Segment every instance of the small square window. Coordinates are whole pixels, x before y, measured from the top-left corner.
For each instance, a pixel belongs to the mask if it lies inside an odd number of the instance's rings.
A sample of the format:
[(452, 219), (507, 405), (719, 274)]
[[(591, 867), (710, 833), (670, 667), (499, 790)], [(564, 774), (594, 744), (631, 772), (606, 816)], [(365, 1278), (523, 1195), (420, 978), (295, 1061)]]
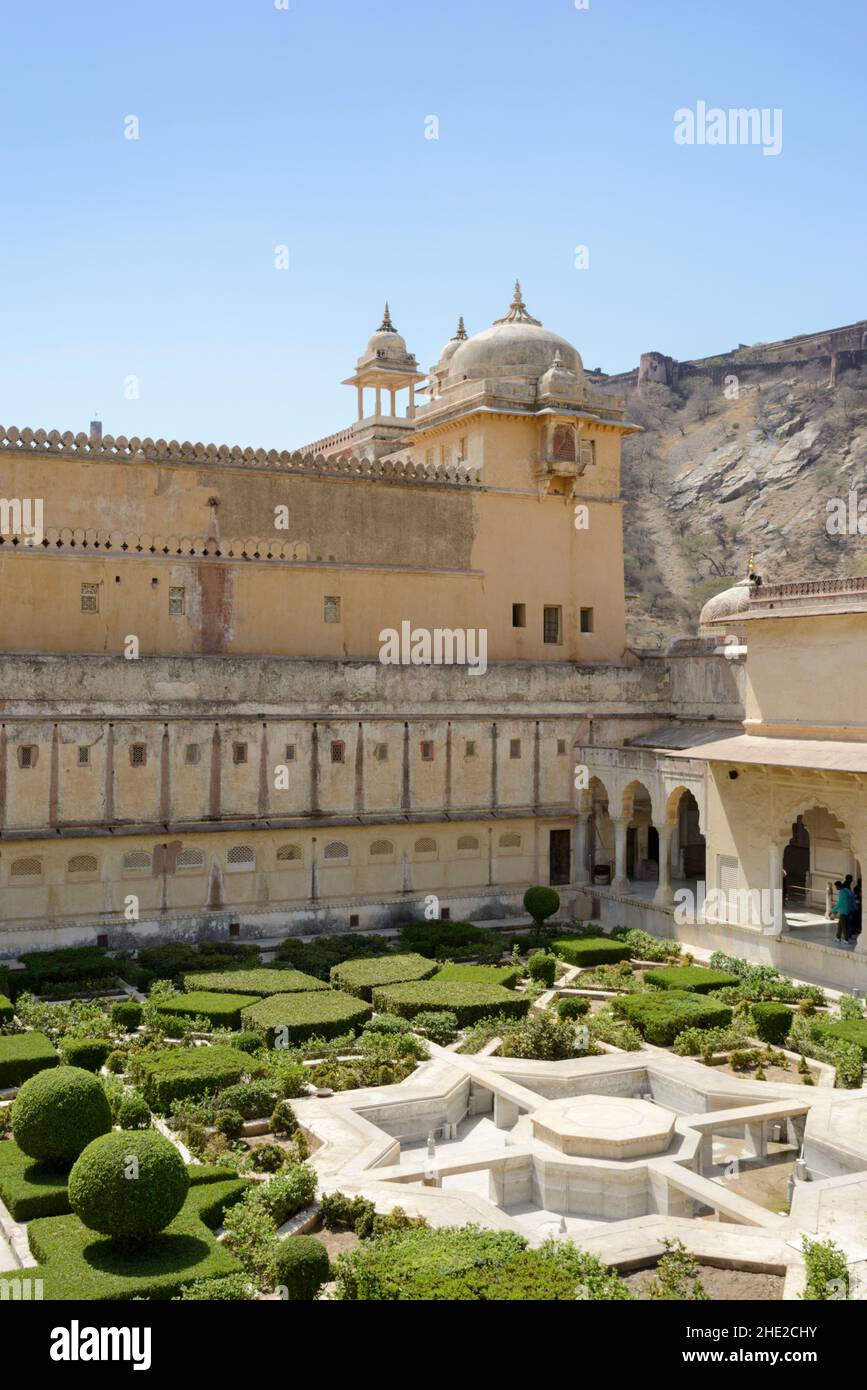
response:
[(433, 741), (423, 740), (420, 745), (421, 753), (421, 760), (429, 762), (434, 760), (434, 745)]
[(350, 914), (349, 919), (349, 924), (350, 928), (357, 928), (360, 923), (360, 918), (359, 914)]
[(233, 742), (233, 763), (236, 765), (247, 764), (247, 744), (244, 742)]
[(565, 739), (557, 739), (557, 756), (565, 756), (567, 751), (567, 744)]
[(285, 746), (285, 761), (288, 763), (296, 760), (296, 745), (292, 743)]
[(98, 584), (85, 583), (81, 585), (80, 594), (81, 612), (96, 613), (99, 611), (98, 597), (99, 599), (99, 588)]
[(78, 746), (77, 752), (78, 762), (78, 766), (88, 766), (90, 763), (90, 746)]
[(132, 766), (145, 766), (147, 757), (147, 749), (145, 743), (135, 743), (130, 745), (130, 762)]
[(374, 756), (377, 761), (384, 762), (388, 760), (388, 745), (384, 743), (377, 743), (374, 748)]
[(521, 759), (521, 739), (510, 739), (510, 759)]
[(343, 764), (345, 761), (345, 744), (341, 741), (332, 741), (331, 746), (331, 760), (332, 764)]
[(512, 624), (513, 628), (526, 628), (526, 605), (523, 603), (512, 603)]
[(324, 621), (327, 623), (340, 623), (341, 619), (341, 601), (340, 597), (334, 596), (326, 596), (324, 599)]
[(169, 591), (169, 611), (170, 615), (185, 615), (185, 588), (182, 586), (170, 586)]
[(185, 750), (185, 762), (190, 765), (194, 765), (200, 762), (201, 751), (199, 744), (187, 744)]
[(235, 922), (230, 924), (229, 923), (228, 934), (230, 938), (236, 938), (240, 936), (240, 923)]
[(593, 618), (593, 608), (580, 608), (580, 629), (581, 633), (591, 633), (594, 631)]
[(440, 921), (448, 921), (451, 917), (450, 908), (442, 908), (440, 912)]
[(18, 749), (18, 760), (20, 768), (30, 768), (35, 767), (37, 760), (37, 748), (32, 745), (21, 745)]
[(545, 606), (543, 616), (543, 641), (547, 644), (562, 644), (562, 609), (558, 606)]
[(472, 759), (476, 757), (476, 744), (475, 740), (467, 740), (465, 747), (465, 755), (467, 759)]

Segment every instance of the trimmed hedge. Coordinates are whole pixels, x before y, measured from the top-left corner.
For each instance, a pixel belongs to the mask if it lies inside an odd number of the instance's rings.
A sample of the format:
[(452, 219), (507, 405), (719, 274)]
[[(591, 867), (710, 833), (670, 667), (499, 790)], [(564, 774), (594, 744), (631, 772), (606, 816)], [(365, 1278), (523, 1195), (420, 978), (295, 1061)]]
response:
[(792, 1008), (779, 1001), (755, 1002), (751, 1007), (751, 1013), (757, 1036), (764, 1042), (781, 1046), (785, 1043), (792, 1026), (794, 1012)]
[(521, 966), (506, 966), (459, 964), (452, 963), (439, 968), (434, 978), (440, 980), (444, 979), (498, 985), (507, 989), (514, 989), (522, 974)]
[(328, 985), (314, 976), (291, 969), (271, 969), (265, 966), (257, 969), (191, 974), (184, 975), (184, 989), (191, 991), (202, 990), (219, 993), (231, 993), (257, 997), (266, 997), (277, 994), (327, 989)]
[(285, 962), (328, 983), (331, 967), (346, 960), (367, 957), (379, 956), (389, 951), (389, 940), (383, 936), (353, 932), (349, 934), (318, 937), (313, 941), (306, 943), (297, 938), (286, 938), (278, 947), (272, 968), (281, 968)]
[(732, 1009), (703, 996), (679, 991), (670, 990), (657, 993), (614, 997), (611, 1002), (615, 1013), (631, 1022), (648, 1042), (660, 1046), (670, 1045), (681, 1031), (689, 1027), (708, 1028), (726, 1027), (731, 1023)]
[(555, 955), (571, 964), (583, 967), (589, 967), (601, 964), (611, 964), (629, 959), (632, 953), (629, 946), (602, 936), (593, 937), (579, 936), (560, 936), (548, 942), (548, 949)]
[(29, 1077), (42, 1070), (58, 1065), (58, 1057), (48, 1037), (44, 1033), (28, 1031), (20, 1034), (0, 1036), (0, 1090), (20, 1085)]
[(63, 1066), (43, 1071), (29, 1078), (21, 1087), (12, 1106), (12, 1128), (15, 1142), (22, 1151), (39, 1162), (69, 1166), (94, 1139), (110, 1130), (112, 1122), (110, 1105), (103, 1085), (90, 1071), (70, 1066)]
[(86, 1038), (67, 1035), (61, 1039), (58, 1045), (62, 1061), (64, 1065), (95, 1073), (101, 1069), (108, 1055), (113, 1049), (113, 1043), (105, 1039)]
[[(160, 1132), (113, 1131), (93, 1140), (78, 1157), (70, 1172), (68, 1190), (70, 1206), (83, 1224), (93, 1231), (122, 1240), (145, 1240), (163, 1230), (180, 1212), (187, 1197), (189, 1182), (185, 1164), (175, 1145)], [(129, 1171), (132, 1163), (136, 1165), (134, 1175)]]
[(452, 948), (463, 955), (477, 947), (480, 952), (487, 946), (499, 944), (501, 940), (498, 934), (467, 922), (455, 922), (435, 920), (428, 922), (411, 922), (401, 926), (401, 944), (422, 955), (435, 959), (440, 951), (446, 952)]
[(649, 986), (662, 990), (676, 989), (698, 994), (709, 993), (720, 988), (739, 985), (739, 978), (732, 974), (695, 965), (687, 966), (666, 967), (646, 972), (644, 979)]
[(852, 1019), (827, 1022), (825, 1019), (815, 1019), (811, 1026), (811, 1032), (817, 1040), (823, 1039), (828, 1037), (853, 1044), (859, 1048), (865, 1061), (867, 1061), (867, 1019)]
[(256, 1002), (257, 996), (207, 991), (195, 991), (169, 997), (159, 1004), (159, 1015), (167, 1021), (175, 1017), (188, 1017), (205, 1016), (214, 1027), (239, 1028), (241, 1024), (241, 1011), (248, 1005)]
[(495, 1014), (518, 1018), (526, 1014), (530, 1005), (530, 998), (500, 986), (434, 978), (379, 987), (374, 992), (373, 1001), (375, 1009), (410, 1018), (421, 1012), (432, 1010), (446, 1010), (455, 1014), (459, 1027), (466, 1027), (484, 1017)]
[(50, 995), (52, 985), (67, 986), (79, 981), (109, 985), (116, 981), (118, 973), (117, 963), (108, 956), (102, 947), (84, 946), (21, 954), (19, 958), (24, 970), (11, 972), (9, 977), (10, 987), (14, 989), (16, 999), (24, 990), (39, 995)]
[(159, 978), (179, 979), (185, 972), (223, 970), (245, 966), (250, 967), (257, 965), (260, 959), (259, 948), (254, 945), (231, 941), (193, 943), (173, 942), (162, 945), (141, 948), (138, 953), (138, 964)]
[(278, 1046), (290, 1046), (303, 1042), (310, 1037), (338, 1037), (362, 1025), (371, 1013), (371, 1005), (351, 995), (334, 990), (278, 995), (256, 1001), (242, 1011), (244, 1024), (258, 1028), (267, 1033), (269, 1042), (274, 1042), (276, 1030), (281, 1030), (275, 1039)]
[(121, 1247), (111, 1238), (97, 1236), (73, 1215), (36, 1220), (27, 1228), (31, 1251), (40, 1264), (33, 1268), (0, 1274), (0, 1278), (11, 1282), (24, 1277), (43, 1280), (45, 1300), (106, 1301), (137, 1299), (171, 1299), (190, 1281), (241, 1274), (241, 1264), (213, 1237), (212, 1228), (220, 1224), (224, 1210), (242, 1198), (248, 1184), (232, 1176), (191, 1187), (185, 1206), (167, 1229), (140, 1248)]
[(10, 999), (5, 994), (0, 994), (0, 1025), (10, 1022), (14, 1016), (14, 1009)]
[(433, 975), (437, 967), (430, 959), (418, 954), (403, 954), (345, 961), (331, 968), (331, 982), (335, 986), (370, 1003), (373, 990), (379, 986), (423, 979)]
[(174, 1100), (196, 1100), (241, 1081), (244, 1077), (262, 1075), (266, 1070), (266, 1065), (248, 1053), (226, 1046), (213, 1046), (188, 1049), (172, 1048), (142, 1058), (139, 1064), (143, 1094), (151, 1108), (161, 1113), (168, 1113)]
[(35, 1161), (10, 1140), (0, 1143), (0, 1197), (16, 1221), (29, 1221), (39, 1217), (69, 1214), (70, 1209), (67, 1192), (68, 1168), (51, 1167)]

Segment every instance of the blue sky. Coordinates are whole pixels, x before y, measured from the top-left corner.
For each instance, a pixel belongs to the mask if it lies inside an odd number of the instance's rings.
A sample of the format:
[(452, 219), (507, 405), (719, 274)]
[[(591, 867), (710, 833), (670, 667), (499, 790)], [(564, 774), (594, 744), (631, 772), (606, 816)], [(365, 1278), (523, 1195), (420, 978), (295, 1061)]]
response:
[[(865, 318), (865, 83), (867, 7), (853, 0), (591, 0), (584, 11), (571, 0), (439, 0), (433, 5), (385, 0), (290, 0), (286, 11), (270, 0), (45, 0), (5, 8), (0, 153), (5, 203), (0, 233), (3, 292), (0, 422), (79, 431), (97, 410), (111, 433), (287, 448), (350, 423), (355, 393), (341, 385), (390, 299), (394, 321), (425, 368), (433, 362), (462, 312), (472, 333), (504, 312), (517, 274), (530, 311), (577, 344), (587, 366), (625, 371), (650, 347), (686, 358)], [(783, 153), (769, 158), (756, 146), (681, 147), (673, 140), (674, 111), (698, 103), (782, 109)], [(274, 247), (288, 246), (288, 270), (274, 269)], [(575, 246), (589, 247), (589, 270), (575, 269)], [(139, 140), (123, 138), (128, 115), (140, 120)], [(439, 120), (439, 139), (424, 138), (429, 116)], [(138, 378), (139, 399), (124, 398), (130, 376)]]

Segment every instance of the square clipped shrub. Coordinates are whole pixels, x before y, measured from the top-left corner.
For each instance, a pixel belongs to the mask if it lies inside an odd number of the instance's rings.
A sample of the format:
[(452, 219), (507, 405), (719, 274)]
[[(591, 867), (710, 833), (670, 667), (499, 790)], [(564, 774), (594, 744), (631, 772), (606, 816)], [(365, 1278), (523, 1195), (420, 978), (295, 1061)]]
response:
[(112, 1043), (103, 1039), (79, 1037), (67, 1035), (58, 1043), (63, 1064), (96, 1073), (100, 1070), (113, 1047)]
[(465, 954), (498, 943), (500, 939), (497, 934), (470, 923), (434, 920), (408, 923), (401, 927), (401, 945), (430, 958), (443, 957), (440, 953), (454, 950), (456, 954)]
[(293, 969), (276, 970), (265, 967), (256, 969), (184, 974), (184, 989), (191, 991), (206, 991), (216, 993), (231, 993), (257, 997), (265, 997), (276, 994), (327, 989), (328, 985), (314, 976)]
[(67, 1193), (68, 1171), (40, 1163), (22, 1152), (12, 1140), (0, 1142), (0, 1197), (16, 1221), (28, 1221), (43, 1216), (63, 1215), (70, 1211)]
[(290, 1046), (302, 1043), (311, 1037), (331, 1038), (338, 1037), (362, 1026), (371, 1013), (371, 1005), (357, 997), (335, 990), (278, 995), (255, 1001), (243, 1010), (244, 1026), (259, 1028), (268, 1035), (269, 1041), (279, 1046)]
[(615, 1013), (625, 1018), (637, 1028), (647, 1042), (660, 1046), (669, 1046), (678, 1034), (686, 1028), (711, 1028), (726, 1027), (731, 1023), (732, 1009), (703, 996), (672, 990), (655, 993), (616, 997), (611, 1002)]
[(0, 1036), (0, 1090), (20, 1085), (29, 1077), (39, 1071), (58, 1064), (58, 1057), (48, 1037), (41, 1032), (29, 1032)]
[(720, 988), (739, 985), (739, 978), (727, 972), (694, 965), (663, 968), (647, 971), (644, 978), (646, 983), (652, 987), (663, 990), (675, 989), (697, 993), (708, 993)]
[(783, 1003), (775, 1001), (755, 1002), (750, 1008), (756, 1032), (761, 1041), (780, 1046), (784, 1045), (792, 1026), (794, 1012), (792, 1008)]
[(84, 980), (89, 985), (111, 985), (117, 980), (117, 965), (100, 946), (84, 946), (21, 954), (19, 958), (25, 970), (12, 972), (11, 980), (18, 994), (26, 990), (38, 995), (50, 995), (53, 986), (62, 987)]
[(189, 1017), (204, 1016), (215, 1027), (236, 1028), (240, 1027), (241, 1011), (246, 1005), (256, 1002), (257, 996), (209, 991), (195, 991), (169, 997), (160, 1003), (159, 1010), (161, 1016), (168, 1021), (174, 1017)]
[(327, 982), (329, 981), (331, 967), (346, 960), (362, 957), (381, 956), (389, 951), (389, 941), (386, 937), (365, 933), (353, 932), (349, 934), (318, 937), (309, 943), (293, 937), (285, 939), (278, 947), (272, 968), (280, 968), (287, 964)]
[(334, 966), (331, 971), (331, 981), (337, 987), (370, 1003), (373, 991), (377, 986), (423, 979), (433, 975), (437, 967), (432, 960), (421, 955), (411, 953), (347, 961)]
[(226, 940), (226, 941), (192, 943), (182, 942), (172, 942), (161, 945), (140, 948), (137, 962), (154, 976), (167, 979), (179, 979), (187, 972), (220, 970), (245, 967), (250, 968), (258, 964), (260, 959), (259, 948), (252, 944)]
[(459, 964), (450, 963), (439, 968), (434, 978), (440, 980), (444, 979), (466, 981), (473, 983), (498, 985), (507, 989), (514, 989), (522, 974), (521, 966), (506, 966)]
[(465, 1027), (488, 1015), (500, 1015), (517, 1018), (525, 1016), (530, 1006), (530, 998), (495, 984), (477, 984), (467, 981), (434, 978), (379, 987), (374, 990), (373, 1002), (376, 1009), (412, 1019), (418, 1013), (434, 1010), (446, 1010), (456, 1015), (458, 1027)]
[(632, 951), (628, 945), (603, 936), (592, 937), (564, 935), (555, 938), (546, 944), (553, 954), (571, 964), (581, 967), (589, 967), (601, 964), (614, 964), (630, 958)]
[(192, 1048), (168, 1048), (157, 1053), (144, 1055), (138, 1065), (141, 1088), (150, 1107), (161, 1113), (168, 1113), (174, 1100), (197, 1100), (249, 1077), (262, 1075), (266, 1069), (265, 1064), (245, 1052), (226, 1046)]
[(14, 1009), (10, 999), (3, 994), (0, 994), (0, 1025), (5, 1024), (11, 1021), (14, 1015)]

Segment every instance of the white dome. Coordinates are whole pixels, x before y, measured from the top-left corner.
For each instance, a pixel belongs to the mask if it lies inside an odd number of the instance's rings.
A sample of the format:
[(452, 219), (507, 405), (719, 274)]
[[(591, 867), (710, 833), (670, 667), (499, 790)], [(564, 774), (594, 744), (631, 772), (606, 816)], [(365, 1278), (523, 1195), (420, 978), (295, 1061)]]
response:
[(365, 349), (364, 358), (380, 355), (391, 357), (407, 357), (407, 346), (404, 338), (397, 332), (392, 323), (388, 304), (386, 302), (383, 321), (379, 328), (370, 338)]
[(736, 619), (738, 614), (748, 609), (755, 586), (755, 580), (748, 576), (729, 588), (715, 595), (703, 605), (699, 618), (699, 627)]
[(562, 366), (583, 380), (583, 363), (577, 350), (565, 339), (549, 330), (528, 314), (521, 298), (520, 286), (516, 284), (515, 297), (507, 315), (460, 345), (452, 355), (449, 367), (449, 380), (522, 377), (536, 380), (552, 366), (559, 351)]

